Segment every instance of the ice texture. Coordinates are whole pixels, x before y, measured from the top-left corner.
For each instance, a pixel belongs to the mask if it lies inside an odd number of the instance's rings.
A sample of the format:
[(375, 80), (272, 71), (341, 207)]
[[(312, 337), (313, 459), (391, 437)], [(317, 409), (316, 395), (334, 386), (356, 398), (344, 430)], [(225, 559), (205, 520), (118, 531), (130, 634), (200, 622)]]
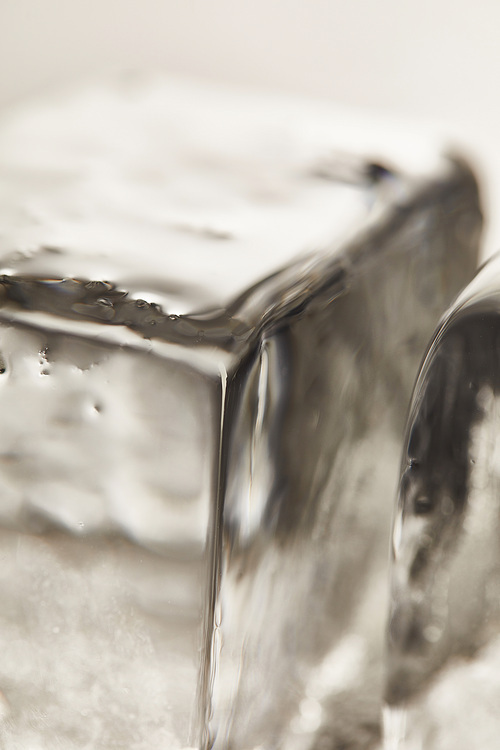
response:
[(500, 554), (499, 549), (500, 413), (499, 409), (500, 335), (500, 260), (497, 256), (484, 267), (446, 313), (431, 343), (415, 387), (404, 452), (398, 514), (394, 525), (391, 617), (389, 639), (388, 690), (388, 748), (399, 750), (481, 747), (490, 750), (498, 746), (500, 723), (498, 715), (500, 639)]
[(153, 78), (102, 85), (6, 114), (0, 126), (0, 414), (0, 602), (0, 744), (8, 750), (189, 748), (236, 750), (321, 747), (371, 748), (379, 739), (390, 517), (398, 470), (400, 437), (416, 369), (439, 316), (475, 269), (481, 221), (477, 185), (468, 165), (410, 137), (368, 127), (364, 121), (328, 106), (262, 97), (172, 80)]

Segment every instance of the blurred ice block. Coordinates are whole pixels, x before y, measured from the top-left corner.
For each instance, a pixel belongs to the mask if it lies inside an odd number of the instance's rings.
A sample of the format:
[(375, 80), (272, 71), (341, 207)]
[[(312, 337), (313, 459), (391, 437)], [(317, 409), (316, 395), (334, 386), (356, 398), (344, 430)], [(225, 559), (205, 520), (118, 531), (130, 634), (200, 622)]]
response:
[(5, 114), (0, 130), (1, 327), (0, 432), (0, 633), (1, 743), (3, 748), (173, 750), (187, 746), (207, 748), (305, 748), (317, 740), (336, 747), (367, 747), (379, 738), (386, 556), (402, 426), (416, 367), (440, 314), (474, 270), (481, 221), (475, 177), (460, 159), (443, 158), (435, 146), (319, 104), (277, 100), (156, 78), (105, 85)]
[(500, 256), (486, 264), (445, 315), (428, 350), (415, 390), (408, 426), (401, 481), (399, 507), (394, 527), (393, 593), (390, 629), (387, 728), (388, 748), (437, 750), (443, 748), (493, 750), (498, 747), (500, 732), (500, 524)]

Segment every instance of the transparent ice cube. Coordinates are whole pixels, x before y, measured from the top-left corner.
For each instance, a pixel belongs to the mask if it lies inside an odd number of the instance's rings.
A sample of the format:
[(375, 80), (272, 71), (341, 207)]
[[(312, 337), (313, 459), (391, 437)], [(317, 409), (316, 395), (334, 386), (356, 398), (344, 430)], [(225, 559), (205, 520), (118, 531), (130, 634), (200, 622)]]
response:
[[(499, 517), (500, 416), (498, 396), (500, 343), (500, 258), (488, 262), (455, 302), (441, 322), (424, 361), (414, 393), (404, 455), (398, 512), (395, 520), (392, 605), (389, 639), (388, 710), (388, 747), (404, 749), (453, 747), (460, 750), (477, 746), (489, 750), (497, 747), (500, 725), (497, 708), (500, 685), (498, 673), (500, 638), (500, 590)], [(400, 715), (399, 729), (395, 729), (394, 715)]]
[(0, 637), (1, 741), (4, 748), (129, 748), (305, 748), (323, 742), (365, 748), (379, 739), (386, 598), (386, 554), (402, 427), (416, 367), (441, 312), (474, 271), (481, 220), (476, 183), (467, 165), (387, 130), (375, 135), (366, 123), (321, 105), (277, 101), (175, 81), (153, 79), (98, 87), (6, 115), (0, 130), (2, 261), (0, 324), (0, 495)]

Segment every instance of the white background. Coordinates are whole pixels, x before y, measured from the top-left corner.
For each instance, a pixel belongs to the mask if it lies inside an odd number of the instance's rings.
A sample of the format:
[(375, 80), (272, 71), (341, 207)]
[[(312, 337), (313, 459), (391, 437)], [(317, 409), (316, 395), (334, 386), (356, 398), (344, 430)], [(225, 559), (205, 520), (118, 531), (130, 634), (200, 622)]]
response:
[(476, 157), (485, 185), (486, 208), (491, 219), (486, 241), (486, 253), (500, 248), (500, 167), (500, 0), (314, 0), (0, 0), (0, 106), (51, 86), (111, 70), (160, 68), (251, 86), (325, 98), (365, 108), (380, 110), (416, 121), (431, 122), (455, 140), (460, 139)]

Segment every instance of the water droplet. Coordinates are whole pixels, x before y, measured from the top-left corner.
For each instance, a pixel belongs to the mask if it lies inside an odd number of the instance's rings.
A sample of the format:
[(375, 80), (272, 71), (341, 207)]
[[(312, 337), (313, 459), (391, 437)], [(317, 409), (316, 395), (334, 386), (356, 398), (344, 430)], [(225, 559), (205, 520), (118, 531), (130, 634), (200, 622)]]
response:
[(95, 290), (97, 289), (108, 290), (112, 288), (112, 286), (109, 282), (101, 281), (94, 281), (90, 280), (85, 284), (85, 288), (89, 290)]
[(39, 351), (39, 355), (40, 375), (45, 376), (50, 374), (50, 364), (48, 360), (49, 348), (50, 347), (46, 346)]
[(148, 302), (147, 302), (143, 299), (137, 299), (135, 302), (136, 307), (141, 309), (148, 308), (149, 306)]
[(104, 306), (109, 307), (113, 307), (113, 303), (110, 299), (103, 297), (97, 299), (97, 303)]

